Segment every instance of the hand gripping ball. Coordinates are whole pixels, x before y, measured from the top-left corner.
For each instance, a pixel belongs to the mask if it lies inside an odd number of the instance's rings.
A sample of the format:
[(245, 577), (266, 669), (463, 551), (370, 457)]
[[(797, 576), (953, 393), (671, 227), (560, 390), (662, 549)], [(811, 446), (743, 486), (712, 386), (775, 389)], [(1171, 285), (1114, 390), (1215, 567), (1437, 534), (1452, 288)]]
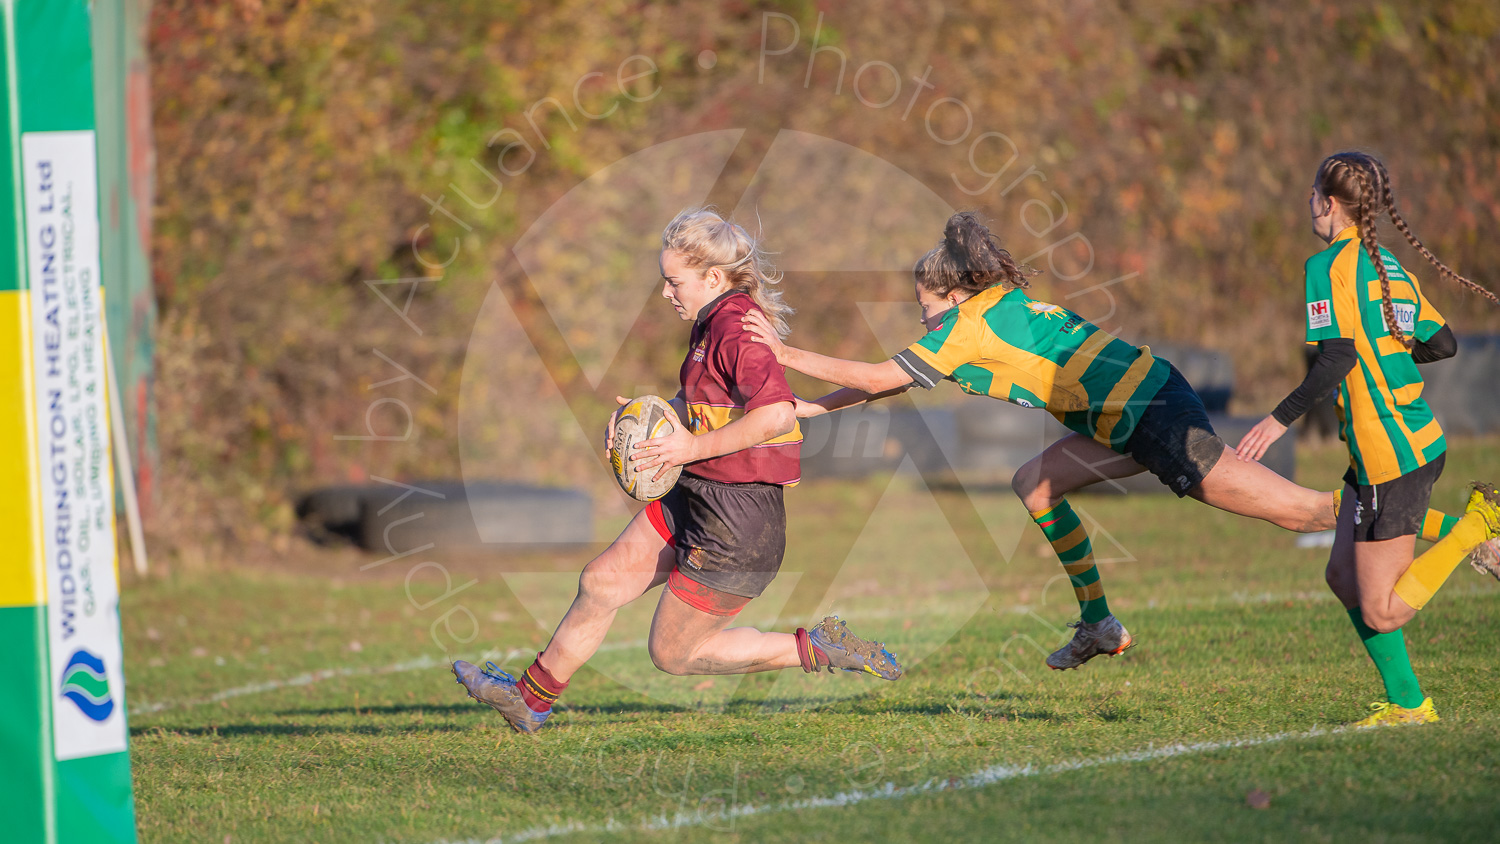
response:
[(611, 447), (610, 458), (616, 481), (624, 492), (637, 500), (647, 502), (662, 498), (677, 482), (682, 470), (681, 466), (672, 467), (658, 479), (652, 479), (660, 467), (652, 467), (637, 473), (630, 460), (635, 444), (671, 433), (678, 423), (675, 411), (668, 402), (653, 394), (634, 398), (618, 411), (614, 436)]

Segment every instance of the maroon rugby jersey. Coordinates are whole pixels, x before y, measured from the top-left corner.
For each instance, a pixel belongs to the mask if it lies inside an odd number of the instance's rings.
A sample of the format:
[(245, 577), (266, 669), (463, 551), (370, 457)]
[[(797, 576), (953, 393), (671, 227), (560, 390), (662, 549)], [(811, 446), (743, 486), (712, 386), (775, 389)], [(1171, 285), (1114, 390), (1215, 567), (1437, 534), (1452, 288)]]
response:
[[(767, 346), (756, 341), (741, 323), (742, 316), (752, 309), (760, 310), (750, 295), (733, 289), (704, 306), (694, 322), (687, 355), (680, 370), (682, 389), (679, 394), (689, 409), (688, 427), (696, 435), (723, 427), (753, 409), (795, 399), (786, 381), (785, 371)], [(727, 483), (761, 482), (790, 485), (800, 481), (800, 426), (795, 426), (791, 432), (761, 444), (736, 452), (685, 465), (684, 471), (702, 478)]]

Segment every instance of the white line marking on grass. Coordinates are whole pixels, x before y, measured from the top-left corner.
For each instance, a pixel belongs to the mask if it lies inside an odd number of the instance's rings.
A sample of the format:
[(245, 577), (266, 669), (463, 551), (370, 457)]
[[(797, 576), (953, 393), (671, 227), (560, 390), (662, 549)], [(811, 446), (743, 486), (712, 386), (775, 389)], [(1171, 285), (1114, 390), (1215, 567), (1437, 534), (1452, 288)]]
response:
[(882, 788), (841, 792), (829, 797), (809, 797), (762, 805), (746, 804), (710, 812), (678, 813), (669, 818), (665, 815), (643, 818), (628, 824), (611, 819), (602, 824), (572, 822), (528, 829), (512, 835), (500, 835), (487, 839), (441, 840), (433, 844), (498, 844), (533, 841), (573, 834), (597, 835), (633, 831), (653, 832), (728, 823), (730, 830), (735, 819), (825, 808), (842, 808), (873, 801), (893, 800), (933, 793), (983, 788), (1007, 781), (1045, 776), (1111, 765), (1131, 764), (1329, 736), (1347, 732), (1349, 728), (1337, 727), (1329, 729), (1316, 728), (1302, 732), (1187, 744), (1179, 743), (1045, 765), (995, 765), (981, 769), (962, 778), (931, 779), (919, 785), (899, 787), (887, 782)]
[[(265, 681), (227, 689), (203, 698), (141, 704), (128, 710), (131, 715), (152, 714), (170, 709), (183, 708), (216, 703), (233, 698), (278, 690), (283, 688), (305, 686), (333, 678), (380, 675), (449, 667), (453, 660), (425, 655), (383, 666), (323, 669), (303, 673), (287, 679)], [(506, 651), (490, 650), (477, 657), (479, 662), (495, 661), (503, 665), (516, 658), (536, 654), (534, 649), (519, 648)], [(602, 644), (597, 653), (645, 648), (647, 644), (645, 640)]]
[[(284, 688), (304, 686), (335, 678), (390, 674), (448, 666), (452, 662), (424, 655), (420, 657), (383, 666), (323, 669), (303, 673), (287, 679), (267, 681), (226, 689), (204, 698), (148, 703), (130, 708), (130, 715), (152, 714), (170, 709), (183, 708), (216, 703), (233, 698), (278, 690)], [(529, 649), (516, 649), (508, 652), (488, 651), (479, 659), (507, 662), (514, 658), (535, 652)]]
[[(224, 690), (203, 698), (145, 703), (130, 708), (129, 713), (133, 716), (152, 714), (167, 710), (217, 703), (228, 699), (278, 690), (283, 688), (303, 686), (334, 678), (390, 674), (448, 666), (450, 662), (426, 655), (384, 666), (320, 669), (280, 680), (270, 680)], [(1332, 593), (1300, 591), (1276, 594), (1266, 592), (1254, 594), (1239, 593), (1206, 599), (1186, 599), (1169, 603), (1148, 602), (1141, 610), (1214, 607), (1224, 605), (1252, 605), (1281, 603), (1287, 601), (1325, 602), (1333, 600)], [(861, 611), (861, 618), (908, 617), (945, 614), (946, 606), (908, 611)], [(536, 651), (522, 648), (506, 652), (488, 651), (481, 656), (480, 660), (497, 660), (502, 663)], [(604, 644), (598, 652), (644, 648), (647, 643), (643, 640)], [(1029, 605), (1016, 605), (996, 611), (1011, 614), (1023, 614), (1036, 609)], [(1456, 585), (1449, 585), (1444, 592), (1467, 594), (1482, 591), (1474, 586), (1463, 590)], [(775, 623), (775, 619), (756, 619), (757, 625), (764, 627)]]

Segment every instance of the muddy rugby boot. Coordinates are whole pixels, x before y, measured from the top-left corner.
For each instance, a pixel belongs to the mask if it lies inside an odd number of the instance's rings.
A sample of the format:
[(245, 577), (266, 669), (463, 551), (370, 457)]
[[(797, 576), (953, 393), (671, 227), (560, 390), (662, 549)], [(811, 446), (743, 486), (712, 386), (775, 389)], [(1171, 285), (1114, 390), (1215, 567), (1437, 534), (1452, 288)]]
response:
[(1488, 574), (1500, 581), (1500, 539), (1492, 539), (1478, 545), (1471, 553), (1469, 560), (1472, 567), (1478, 572)]
[(518, 688), (516, 679), (489, 661), (483, 670), (468, 662), (460, 660), (453, 663), (452, 670), (459, 683), (465, 687), (469, 696), (494, 708), (518, 733), (533, 734), (538, 731), (551, 714), (551, 710), (544, 712), (535, 712), (525, 703)]
[(1469, 557), (1470, 564), (1477, 571), (1488, 574), (1500, 581), (1500, 537), (1500, 506), (1500, 496), (1493, 485), (1475, 483), (1466, 507), (1466, 513), (1481, 512), (1491, 535), (1489, 539), (1474, 548)]
[(797, 639), (804, 669), (810, 673), (825, 668), (831, 672), (835, 669), (866, 673), (888, 680), (897, 680), (904, 673), (895, 654), (885, 649), (882, 643), (866, 641), (850, 632), (846, 623), (835, 616), (829, 616), (809, 630), (801, 629), (797, 630)]
[(1112, 614), (1095, 623), (1071, 622), (1067, 625), (1076, 631), (1069, 643), (1051, 654), (1046, 661), (1047, 667), (1057, 670), (1076, 669), (1095, 656), (1104, 655), (1116, 656), (1134, 645), (1133, 638)]
[(1471, 486), (1470, 495), (1465, 508), (1465, 514), (1477, 512), (1481, 513), (1490, 533), (1500, 535), (1500, 492), (1495, 485), (1475, 482)]

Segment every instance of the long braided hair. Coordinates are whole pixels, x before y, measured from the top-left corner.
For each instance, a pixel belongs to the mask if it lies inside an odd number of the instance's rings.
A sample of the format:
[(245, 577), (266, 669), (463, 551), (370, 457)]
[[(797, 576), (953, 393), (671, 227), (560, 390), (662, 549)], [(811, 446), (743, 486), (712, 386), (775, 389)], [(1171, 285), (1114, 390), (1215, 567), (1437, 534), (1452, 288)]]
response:
[(1396, 319), (1387, 269), (1380, 253), (1377, 228), (1377, 215), (1384, 210), (1412, 246), (1438, 270), (1441, 275), (1500, 305), (1500, 298), (1484, 287), (1458, 274), (1439, 260), (1414, 234), (1397, 209), (1388, 174), (1383, 164), (1375, 157), (1359, 151), (1343, 151), (1330, 156), (1319, 165), (1314, 185), (1322, 196), (1339, 200), (1351, 213), (1363, 246), (1377, 272), (1381, 285), (1383, 314), (1391, 336), (1405, 347), (1412, 346)]
[(961, 212), (954, 215), (946, 222), (943, 241), (915, 262), (914, 273), (917, 281), (925, 290), (942, 297), (951, 291), (959, 290), (974, 294), (1000, 283), (1010, 288), (1029, 288), (1029, 276), (1038, 274), (1037, 270), (1018, 262), (974, 212)]

